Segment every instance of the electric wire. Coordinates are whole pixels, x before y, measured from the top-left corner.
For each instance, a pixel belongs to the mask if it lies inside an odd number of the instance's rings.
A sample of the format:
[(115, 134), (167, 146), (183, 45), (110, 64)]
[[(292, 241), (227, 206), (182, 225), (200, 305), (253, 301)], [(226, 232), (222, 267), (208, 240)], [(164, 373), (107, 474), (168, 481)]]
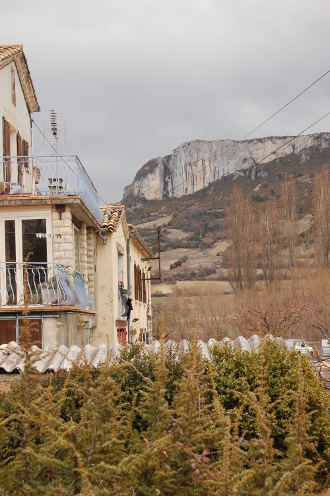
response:
[(255, 164), (257, 165), (263, 162), (264, 160), (277, 153), (277, 151), (285, 147), (293, 141), (298, 137), (318, 123), (328, 116), (330, 115), (330, 111), (329, 111), (314, 122), (310, 125), (301, 131), (296, 135), (292, 137), (286, 142), (280, 146), (278, 147), (273, 151), (265, 156), (260, 160)]
[(268, 117), (243, 137), (242, 140), (244, 140), (253, 133), (267, 123), (281, 112), (300, 97), (326, 76), (330, 73), (330, 69), (327, 70), (327, 71), (301, 91), (279, 109)]
[[(309, 125), (297, 134), (292, 137), (288, 138), (290, 139), (280, 146), (276, 148), (270, 153), (265, 156), (260, 160), (257, 162), (254, 161), (254, 164), (257, 165), (261, 163), (268, 158), (273, 155), (279, 150), (285, 147), (305, 132), (330, 115), (330, 112), (327, 112), (327, 113), (323, 115), (311, 124)], [(179, 183), (173, 188), (173, 192), (175, 193), (177, 192), (177, 188), (183, 185), (188, 183), (187, 179), (185, 179)], [(201, 167), (190, 176), (189, 178), (190, 182), (202, 169), (203, 171), (203, 167)], [(194, 161), (196, 162), (191, 162), (191, 164), (198, 163), (198, 161)]]
[(60, 158), (69, 168), (75, 175), (76, 173), (71, 167), (65, 160), (63, 157), (64, 156), (59, 155), (56, 149), (43, 132), (33, 119), (31, 117), (31, 121), (39, 132), (44, 138), (54, 151), (56, 155), (56, 157)]
[[(43, 137), (51, 147), (54, 151), (57, 157), (61, 159), (69, 168), (71, 171), (75, 173), (75, 172), (71, 167), (65, 160), (62, 155), (59, 155), (56, 149), (43, 132), (33, 119), (31, 117), (31, 121), (35, 126), (36, 128)], [(97, 192), (97, 195), (100, 201), (106, 205), (110, 202), (105, 201)]]
[[(246, 140), (246, 138), (259, 129), (280, 113), (301, 96), (309, 90), (320, 81), (330, 73), (330, 69), (329, 69), (311, 83), (291, 99), (281, 107), (275, 112), (268, 117), (243, 137), (242, 140)], [(304, 130), (296, 135), (294, 139), (299, 136), (304, 132), (309, 129), (318, 122), (327, 116), (327, 114), (321, 118), (310, 126), (309, 126)], [(246, 145), (251, 159), (254, 161), (248, 144), (246, 141)], [(255, 164), (258, 164), (276, 152), (276, 149), (271, 155), (270, 153), (267, 157), (263, 157), (263, 159)], [(195, 175), (196, 176), (199, 171), (197, 171), (191, 176), (191, 180)], [(178, 184), (177, 187), (187, 181), (185, 179), (183, 182)], [(287, 145), (285, 144), (278, 148), (278, 149), (282, 148)], [(294, 140), (290, 139), (287, 144)]]

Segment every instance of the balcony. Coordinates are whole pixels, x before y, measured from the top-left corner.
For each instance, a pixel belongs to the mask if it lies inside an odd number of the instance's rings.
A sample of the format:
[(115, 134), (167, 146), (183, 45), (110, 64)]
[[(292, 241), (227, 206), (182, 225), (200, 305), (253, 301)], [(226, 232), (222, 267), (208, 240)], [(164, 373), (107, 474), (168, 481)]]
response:
[(96, 190), (84, 167), (77, 156), (63, 156), (53, 157), (37, 156), (35, 157), (5, 157), (0, 160), (0, 195), (39, 196), (55, 197), (68, 196), (79, 196), (98, 221), (101, 221), (103, 217), (100, 208), (100, 201)]
[(77, 271), (70, 273), (62, 264), (38, 263), (34, 263), (0, 262), (0, 308), (4, 308), (21, 307), (25, 304), (35, 307), (45, 306), (50, 307), (55, 307), (64, 306), (93, 309), (95, 305), (89, 289), (89, 283), (87, 278)]

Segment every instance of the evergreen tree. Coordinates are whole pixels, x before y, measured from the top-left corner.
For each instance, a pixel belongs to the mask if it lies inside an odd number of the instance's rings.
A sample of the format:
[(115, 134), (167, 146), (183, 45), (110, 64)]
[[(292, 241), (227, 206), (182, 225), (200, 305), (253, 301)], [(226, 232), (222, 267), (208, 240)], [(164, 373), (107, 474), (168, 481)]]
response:
[(247, 466), (249, 471), (249, 475), (245, 488), (241, 494), (252, 494), (256, 496), (268, 495), (276, 480), (277, 472), (277, 466), (275, 458), (275, 451), (273, 446), (273, 442), (270, 417), (271, 404), (266, 390), (265, 381), (265, 370), (266, 366), (264, 348), (264, 344), (262, 340), (259, 349), (259, 362), (256, 393), (250, 392), (248, 400), (255, 412), (256, 438), (250, 440), (248, 451), (248, 461)]
[(298, 360), (298, 376), (299, 378), (298, 389), (295, 395), (295, 408), (290, 423), (287, 438), (287, 446), (288, 448), (287, 455), (283, 460), (280, 467), (282, 474), (281, 478), (275, 487), (271, 494), (278, 496), (294, 495), (299, 496), (310, 495), (315, 488), (315, 479), (316, 466), (312, 466), (312, 460), (307, 458), (306, 453), (310, 450), (314, 449), (309, 432), (310, 428), (310, 415), (306, 410), (306, 399), (304, 393), (304, 380), (301, 363), (301, 359), (299, 355)]
[[(218, 394), (215, 383), (211, 363), (208, 368), (212, 401), (211, 405), (213, 414), (212, 416), (213, 424), (212, 428), (213, 444), (213, 449), (216, 448), (216, 456), (212, 467), (214, 482), (211, 486), (217, 496), (231, 496), (237, 493), (244, 479), (244, 468), (243, 463), (244, 457), (244, 453), (240, 447), (240, 441), (237, 434), (238, 429), (234, 429), (234, 436), (231, 432), (231, 423), (230, 416), (226, 415)], [(236, 422), (234, 427), (238, 427)]]
[(208, 428), (210, 423), (209, 408), (206, 403), (207, 393), (206, 375), (203, 365), (201, 356), (199, 352), (195, 333), (192, 340), (190, 352), (184, 357), (183, 365), (184, 369), (182, 377), (179, 382), (173, 404), (174, 408), (175, 426), (172, 435), (173, 442), (176, 448), (176, 455), (172, 465), (175, 470), (176, 494), (182, 494), (183, 488), (186, 495), (199, 495), (208, 494), (208, 466), (210, 462), (209, 456), (213, 442), (212, 430)]
[(100, 494), (104, 495), (119, 494), (122, 475), (121, 464), (126, 455), (125, 442), (127, 425), (125, 412), (121, 400), (122, 392), (111, 376), (111, 371), (108, 366), (104, 366), (95, 384), (91, 389), (89, 398), (84, 404), (81, 411), (81, 421), (76, 429), (77, 446), (81, 459), (82, 490), (84, 494), (89, 494), (93, 487), (93, 495), (98, 488)]
[(154, 381), (146, 377), (146, 386), (143, 392), (139, 408), (139, 413), (142, 419), (142, 423), (146, 425), (146, 430), (141, 433), (143, 444), (143, 448), (134, 461), (136, 476), (136, 494), (154, 496), (159, 490), (159, 494), (171, 496), (174, 492), (173, 477), (172, 471), (169, 464), (170, 454), (170, 445), (171, 439), (169, 433), (171, 422), (171, 416), (166, 395), (166, 385), (168, 377), (168, 372), (166, 366), (166, 357), (164, 339), (164, 324), (162, 324), (160, 347), (159, 351), (155, 359), (154, 372)]

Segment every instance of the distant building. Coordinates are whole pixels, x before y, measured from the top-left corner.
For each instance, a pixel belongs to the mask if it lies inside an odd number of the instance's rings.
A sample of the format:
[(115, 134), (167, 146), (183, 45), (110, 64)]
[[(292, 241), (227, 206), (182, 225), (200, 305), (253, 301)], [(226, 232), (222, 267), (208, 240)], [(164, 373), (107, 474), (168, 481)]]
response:
[[(150, 284), (147, 267), (151, 252), (132, 226), (127, 225), (123, 206), (108, 205), (101, 210), (98, 194), (88, 174), (78, 157), (37, 157), (32, 154), (31, 114), (40, 110), (22, 45), (0, 45), (0, 162), (0, 344), (19, 340), (20, 326), (24, 305), (28, 305), (30, 318), (36, 322), (35, 342), (41, 346), (58, 347), (61, 343), (66, 345), (107, 342), (112, 345), (118, 342), (126, 344), (129, 334), (136, 339), (149, 340), (151, 335)], [(134, 309), (127, 312), (127, 303)]]
[[(151, 292), (149, 262), (152, 253), (134, 227), (126, 222), (125, 205), (108, 205), (102, 208), (104, 215), (104, 220), (102, 224), (102, 235), (105, 239), (98, 238), (97, 243), (98, 247), (97, 256), (98, 290), (98, 321), (95, 342), (98, 344), (103, 341), (105, 334), (111, 344), (117, 341), (124, 344), (128, 337), (134, 340), (139, 340), (147, 342), (151, 342)], [(109, 328), (114, 330), (115, 335), (109, 335)], [(99, 245), (106, 241), (105, 246)]]

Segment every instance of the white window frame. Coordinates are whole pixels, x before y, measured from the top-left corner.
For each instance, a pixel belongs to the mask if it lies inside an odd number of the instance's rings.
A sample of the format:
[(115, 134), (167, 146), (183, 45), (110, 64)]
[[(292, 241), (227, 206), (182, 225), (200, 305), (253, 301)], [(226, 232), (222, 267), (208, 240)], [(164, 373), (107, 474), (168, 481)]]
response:
[[(6, 263), (5, 244), (5, 220), (15, 220), (15, 237), (16, 259), (16, 263), (23, 263), (23, 253), (22, 230), (22, 220), (45, 219), (46, 221), (46, 234), (50, 234), (52, 229), (51, 216), (51, 212), (43, 209), (38, 210), (34, 209), (22, 211), (17, 211), (14, 209), (9, 209), (0, 212), (0, 262)], [(47, 252), (47, 263), (51, 265), (53, 261), (52, 246), (52, 240), (47, 236), (46, 240)], [(0, 282), (1, 300), (4, 301), (5, 297), (5, 290), (6, 286), (5, 279), (5, 271), (1, 271)], [(23, 274), (20, 274), (18, 278), (17, 290), (19, 294), (23, 294)]]

